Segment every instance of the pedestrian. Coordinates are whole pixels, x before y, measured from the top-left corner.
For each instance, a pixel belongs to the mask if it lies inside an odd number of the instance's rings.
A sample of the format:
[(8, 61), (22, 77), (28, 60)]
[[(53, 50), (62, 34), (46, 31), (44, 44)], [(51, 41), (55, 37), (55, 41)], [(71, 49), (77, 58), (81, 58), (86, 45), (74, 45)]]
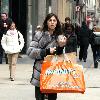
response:
[(71, 24), (69, 24), (69, 26), (68, 24), (66, 28), (65, 26), (65, 33), (64, 33), (67, 38), (67, 42), (65, 46), (65, 53), (70, 53), (74, 52), (77, 53), (77, 36), (75, 34), (74, 26)]
[[(96, 44), (95, 42), (95, 38), (98, 37), (99, 37), (99, 41), (100, 39), (100, 32), (96, 32), (96, 26), (94, 26), (92, 32), (91, 30), (90, 41), (91, 47), (93, 54), (93, 56), (94, 68), (98, 68), (98, 61), (100, 61), (100, 44)], [(96, 36), (95, 32), (98, 33), (98, 36)]]
[[(46, 55), (62, 54), (63, 52), (64, 45), (66, 44), (66, 37), (64, 36), (65, 37), (61, 39), (63, 40), (59, 39), (58, 38), (58, 37), (61, 33), (62, 35), (61, 29), (61, 25), (58, 18), (55, 14), (51, 13), (47, 15), (43, 23), (43, 27), (41, 31), (41, 34), (37, 32), (34, 37), (33, 41), (31, 42), (29, 47), (27, 51), (28, 56), (33, 59), (35, 59), (35, 63), (33, 69), (33, 78), (31, 82), (35, 87), (35, 96), (36, 100), (44, 100), (44, 97), (45, 93), (41, 93), (40, 88), (40, 81), (41, 65), (43, 60)], [(57, 93), (49, 93), (48, 96), (48, 100), (56, 100), (57, 97)]]
[(79, 43), (80, 48), (79, 53), (79, 59), (80, 61), (84, 60), (84, 62), (86, 62), (87, 56), (87, 52), (89, 44), (89, 39), (91, 31), (86, 24), (85, 20), (84, 22), (83, 20), (82, 25), (80, 29), (79, 35), (78, 39), (80, 40), (78, 40), (80, 44)]
[(41, 32), (42, 28), (42, 26), (41, 25), (37, 25), (35, 32), (32, 34), (32, 41), (34, 37), (34, 36), (37, 32)]
[(9, 28), (9, 29), (5, 35), (4, 33), (1, 41), (1, 44), (4, 50), (7, 55), (8, 59), (9, 69), (10, 73), (10, 77), (11, 81), (14, 81), (15, 79), (15, 73), (17, 60), (19, 52), (21, 52), (21, 51), (24, 46), (24, 39), (22, 34), (17, 30), (14, 22), (12, 22)]
[(41, 31), (42, 27), (41, 25), (37, 25), (36, 31), (35, 32)]
[(65, 18), (65, 22), (66, 23), (62, 24), (62, 30), (65, 31), (66, 31), (67, 26), (70, 24), (72, 25), (71, 21), (72, 20), (68, 17)]
[[(8, 17), (7, 13), (3, 13), (1, 14), (0, 27), (0, 64), (2, 64), (3, 54), (3, 50), (1, 44), (1, 40), (4, 33), (5, 35), (9, 27), (12, 22), (13, 21), (9, 18)], [(8, 60), (6, 55), (5, 54), (6, 62), (7, 65), (8, 61)]]

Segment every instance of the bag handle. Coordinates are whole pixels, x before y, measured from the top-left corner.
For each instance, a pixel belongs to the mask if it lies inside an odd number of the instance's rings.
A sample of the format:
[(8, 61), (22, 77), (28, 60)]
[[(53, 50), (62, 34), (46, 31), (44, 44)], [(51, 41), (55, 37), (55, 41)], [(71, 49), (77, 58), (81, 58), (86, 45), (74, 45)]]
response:
[(65, 54), (65, 48), (64, 46), (63, 51), (64, 62), (69, 61), (67, 62), (72, 63), (69, 59), (67, 55), (65, 57), (66, 52)]
[(64, 52), (65, 52), (65, 48), (64, 46), (63, 53), (64, 54), (59, 55), (55, 55), (57, 54), (53, 55), (53, 56), (52, 62), (56, 62), (60, 60), (57, 59), (60, 59), (61, 56), (61, 60), (65, 62), (72, 63), (68, 57)]

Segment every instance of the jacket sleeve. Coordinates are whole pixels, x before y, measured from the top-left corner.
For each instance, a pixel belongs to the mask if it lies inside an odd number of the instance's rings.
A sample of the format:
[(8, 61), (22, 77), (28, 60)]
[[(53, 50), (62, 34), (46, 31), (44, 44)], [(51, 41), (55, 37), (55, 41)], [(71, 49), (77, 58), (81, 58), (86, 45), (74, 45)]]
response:
[(57, 45), (55, 54), (59, 55), (64, 53), (63, 52), (64, 47), (60, 47), (58, 46)]
[(20, 50), (22, 50), (24, 46), (24, 39), (22, 34), (18, 31), (19, 37), (18, 41), (19, 41), (20, 44), (19, 45)]
[(40, 48), (39, 45), (39, 41), (41, 40), (42, 36), (42, 32), (40, 33), (36, 33), (34, 37), (32, 42), (30, 44), (28, 49), (27, 50), (27, 55), (32, 59), (42, 59), (47, 55), (45, 54), (49, 53), (49, 51), (45, 49)]

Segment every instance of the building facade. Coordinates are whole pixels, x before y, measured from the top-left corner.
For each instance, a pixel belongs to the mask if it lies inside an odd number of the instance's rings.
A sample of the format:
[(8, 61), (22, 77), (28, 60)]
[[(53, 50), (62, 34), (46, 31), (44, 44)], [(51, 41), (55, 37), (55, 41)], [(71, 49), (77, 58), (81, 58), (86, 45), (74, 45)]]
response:
[(8, 13), (10, 18), (12, 18), (12, 19), (16, 24), (18, 29), (20, 30), (24, 37), (25, 41), (25, 46), (23, 50), (23, 53), (26, 53), (26, 51), (29, 45), (32, 40), (32, 34), (33, 34), (35, 30), (37, 25), (42, 25), (44, 19), (47, 14), (53, 12), (51, 13), (55, 13), (57, 15), (61, 22), (64, 22), (65, 21), (65, 17), (70, 17), (72, 21), (72, 23), (75, 23), (76, 19), (75, 18), (75, 14), (76, 0), (1, 0), (1, 12), (4, 12)]
[(28, 33), (27, 33), (29, 37), (27, 37), (27, 40), (29, 40), (27, 44), (27, 48), (28, 47), (32, 38), (32, 34), (33, 34), (35, 30), (37, 25), (42, 25), (43, 22), (45, 17), (48, 13), (52, 13), (51, 12), (56, 14), (62, 23), (63, 22), (65, 21), (65, 17), (70, 17), (72, 21), (73, 24), (75, 21), (75, 1), (73, 0), (28, 0)]

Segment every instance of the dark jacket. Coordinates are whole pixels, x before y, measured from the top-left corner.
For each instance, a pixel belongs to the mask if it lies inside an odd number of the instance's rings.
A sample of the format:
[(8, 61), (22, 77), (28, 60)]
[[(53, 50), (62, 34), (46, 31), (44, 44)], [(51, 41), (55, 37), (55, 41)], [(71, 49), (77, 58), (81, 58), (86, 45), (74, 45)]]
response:
[(81, 30), (80, 26), (75, 26), (75, 33), (77, 37), (77, 45), (79, 46), (80, 41), (79, 43), (79, 38), (80, 28)]
[(91, 32), (91, 31), (86, 25), (82, 25), (81, 29), (80, 30), (78, 38), (80, 40), (78, 40), (81, 46), (82, 45), (88, 45), (89, 44), (89, 40)]
[(96, 45), (95, 41), (95, 37), (99, 37), (100, 39), (100, 36), (99, 36), (95, 34), (94, 33), (92, 30), (90, 36), (89, 41), (92, 46), (100, 46), (100, 45)]
[[(1, 18), (0, 23), (0, 41), (4, 33), (5, 35), (7, 31), (8, 30), (10, 25), (12, 22), (13, 21), (9, 18), (5, 19), (7, 20), (2, 20)], [(9, 26), (7, 27), (8, 28), (4, 27), (4, 23), (7, 23), (5, 24)]]
[(77, 50), (77, 37), (74, 33), (69, 35), (69, 34), (66, 33), (65, 36), (68, 37), (67, 44), (66, 42), (65, 49), (65, 53), (67, 53), (76, 52)]

